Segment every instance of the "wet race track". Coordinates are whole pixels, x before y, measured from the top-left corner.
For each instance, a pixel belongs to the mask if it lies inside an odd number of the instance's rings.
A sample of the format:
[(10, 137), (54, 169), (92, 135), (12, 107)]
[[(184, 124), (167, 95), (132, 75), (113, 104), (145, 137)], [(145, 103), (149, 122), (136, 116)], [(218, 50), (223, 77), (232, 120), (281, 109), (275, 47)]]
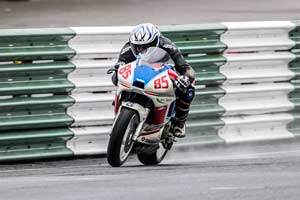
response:
[(287, 141), (270, 145), (265, 143), (248, 145), (221, 146), (204, 148), (175, 149), (160, 166), (143, 166), (133, 157), (121, 168), (111, 168), (106, 162), (106, 158), (88, 158), (82, 159), (32, 163), (12, 165), (1, 165), (0, 170), (0, 187), (1, 199), (38, 199), (75, 200), (88, 199), (92, 200), (101, 199), (129, 199), (133, 200), (144, 199), (229, 199), (241, 199), (245, 200), (268, 199), (299, 199), (300, 173), (300, 141)]
[[(105, 158), (91, 158), (7, 165), (0, 165), (0, 200), (15, 200), (20, 199), (41, 200), (93, 200), (128, 199), (132, 200), (149, 199), (194, 199), (215, 200), (219, 199), (242, 200), (298, 200), (300, 195), (300, 141), (283, 141), (285, 142), (250, 144), (244, 144), (229, 146), (193, 147), (186, 149), (176, 149), (158, 166), (143, 166), (134, 158), (130, 158), (122, 168), (111, 168), (107, 163)], [(33, 0), (28, 2), (18, 2), (0, 1), (0, 28), (66, 27), (71, 26), (133, 25), (147, 21), (157, 24), (179, 24), (234, 21), (273, 20), (287, 20), (300, 19), (300, 0), (294, 0), (285, 1), (279, 0), (263, 0), (243, 1), (231, 0), (223, 1), (219, 0), (163, 1), (129, 0), (103, 1), (91, 0)], [(145, 9), (152, 8), (151, 12)]]

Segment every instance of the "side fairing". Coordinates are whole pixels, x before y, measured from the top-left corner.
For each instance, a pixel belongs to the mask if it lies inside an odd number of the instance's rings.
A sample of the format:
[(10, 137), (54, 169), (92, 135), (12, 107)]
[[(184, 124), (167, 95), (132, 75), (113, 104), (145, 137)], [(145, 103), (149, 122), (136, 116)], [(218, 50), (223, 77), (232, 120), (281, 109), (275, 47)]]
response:
[(133, 63), (130, 63), (120, 67), (118, 70), (118, 76), (119, 84), (124, 84), (130, 87), (131, 87), (134, 77), (134, 71), (136, 67), (136, 63), (135, 62), (131, 62)]
[(134, 77), (134, 71), (136, 67), (136, 63), (134, 62), (132, 62), (130, 63), (120, 67), (118, 70), (117, 74), (118, 76), (118, 85), (116, 93), (119, 96), (123, 90), (127, 90), (131, 88), (132, 88), (132, 84)]
[(156, 76), (151, 79), (145, 87), (144, 89), (145, 93), (150, 93), (157, 94), (157, 96), (164, 97), (174, 97), (175, 95), (174, 90), (173, 83), (169, 76), (168, 71), (169, 70), (164, 70), (164, 71), (160, 73)]

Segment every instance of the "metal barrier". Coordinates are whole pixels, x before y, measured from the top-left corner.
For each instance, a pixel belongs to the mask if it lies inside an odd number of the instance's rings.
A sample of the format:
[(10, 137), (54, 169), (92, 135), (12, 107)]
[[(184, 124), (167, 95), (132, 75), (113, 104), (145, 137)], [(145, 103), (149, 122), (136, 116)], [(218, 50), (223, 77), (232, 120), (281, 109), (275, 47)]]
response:
[[(122, 45), (126, 42), (132, 27), (70, 27), (72, 28), (44, 29), (0, 30), (0, 162), (66, 157), (77, 155), (105, 154), (107, 141), (114, 115), (112, 105), (114, 87), (105, 71), (115, 63)], [(296, 21), (275, 21), (271, 22), (252, 22), (188, 25), (160, 26), (162, 33), (176, 43), (196, 72), (196, 96), (191, 109), (188, 121), (188, 137), (179, 141), (179, 145), (222, 143), (279, 139), (297, 137), (300, 133), (300, 62), (299, 57), (300, 23)]]

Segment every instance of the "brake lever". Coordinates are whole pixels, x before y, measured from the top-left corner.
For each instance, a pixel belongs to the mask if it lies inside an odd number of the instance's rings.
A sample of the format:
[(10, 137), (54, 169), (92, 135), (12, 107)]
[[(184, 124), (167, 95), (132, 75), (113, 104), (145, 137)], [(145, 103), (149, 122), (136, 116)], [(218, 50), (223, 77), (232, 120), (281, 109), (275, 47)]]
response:
[(118, 71), (114, 68), (110, 68), (109, 70), (108, 68), (107, 74), (110, 74), (116, 71)]

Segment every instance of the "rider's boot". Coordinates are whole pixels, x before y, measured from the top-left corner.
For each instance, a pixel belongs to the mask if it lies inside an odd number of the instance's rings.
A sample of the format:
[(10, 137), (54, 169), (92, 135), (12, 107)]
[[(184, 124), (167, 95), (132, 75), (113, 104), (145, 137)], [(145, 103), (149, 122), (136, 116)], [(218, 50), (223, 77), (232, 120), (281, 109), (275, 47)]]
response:
[(186, 127), (185, 122), (178, 120), (175, 125), (174, 128), (174, 136), (180, 138), (182, 138), (186, 136)]

